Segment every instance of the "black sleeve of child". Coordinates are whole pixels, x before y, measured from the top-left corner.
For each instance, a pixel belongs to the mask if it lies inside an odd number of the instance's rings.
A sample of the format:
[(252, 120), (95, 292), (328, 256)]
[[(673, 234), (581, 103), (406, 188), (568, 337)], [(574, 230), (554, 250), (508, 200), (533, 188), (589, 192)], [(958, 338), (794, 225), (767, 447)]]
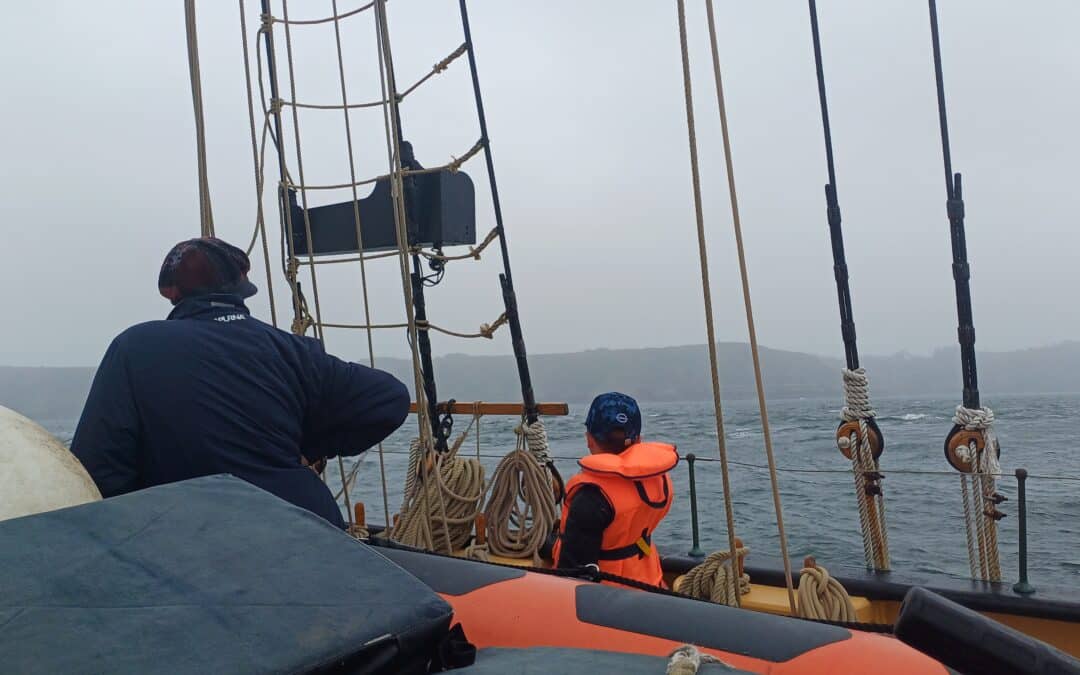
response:
[(557, 562), (559, 568), (574, 568), (597, 563), (604, 531), (614, 521), (614, 510), (599, 488), (593, 485), (584, 485), (576, 491), (571, 500), (564, 532), (561, 538), (560, 556)]

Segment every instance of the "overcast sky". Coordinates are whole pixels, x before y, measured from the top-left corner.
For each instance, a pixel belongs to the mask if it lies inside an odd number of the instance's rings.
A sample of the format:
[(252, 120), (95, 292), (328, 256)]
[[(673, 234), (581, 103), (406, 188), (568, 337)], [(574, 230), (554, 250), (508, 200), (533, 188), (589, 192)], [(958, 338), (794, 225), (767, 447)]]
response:
[[(526, 340), (530, 352), (687, 344), (705, 341), (674, 1), (472, 1), (473, 32)], [(186, 59), (182, 2), (105, 2), (7, 2), (0, 37), (5, 93), (0, 112), (0, 215), (2, 226), (0, 365), (92, 365), (115, 334), (134, 323), (163, 317), (170, 308), (156, 292), (156, 276), (163, 254), (175, 242), (198, 234), (194, 132)], [(1079, 337), (1077, 249), (1080, 61), (1075, 40), (1080, 2), (941, 0), (941, 26), (955, 169), (964, 172), (977, 346), (988, 351), (1036, 346)], [(865, 353), (924, 352), (954, 342), (956, 319), (926, 2), (915, 0), (821, 0), (819, 10), (859, 346)], [(806, 2), (717, 0), (719, 39), (759, 340), (769, 346), (842, 356), (823, 195), (825, 164)], [(203, 0), (198, 8), (213, 204), (219, 236), (246, 246), (255, 220), (254, 182), (236, 2)], [(746, 339), (702, 2), (687, 0), (714, 300), (720, 339)], [(479, 136), (464, 58), (404, 102), (405, 134), (429, 167), (465, 152)], [(407, 84), (463, 41), (453, 0), (394, 0), (389, 9), (398, 78)], [(481, 263), (455, 263), (427, 301), (434, 322), (468, 332), (499, 315), (498, 257), (493, 248)], [(332, 25), (294, 28), (297, 99), (317, 103), (340, 102)], [(307, 181), (334, 184), (349, 179), (341, 111), (304, 111), (299, 121)], [(350, 100), (378, 99), (372, 19), (368, 13), (343, 22)], [(340, 264), (319, 278), (324, 320), (362, 322), (359, 269)], [(358, 173), (367, 177), (386, 170), (381, 112), (372, 108), (353, 114)], [(369, 267), (375, 322), (402, 319), (401, 281), (392, 260)], [(509, 353), (508, 333), (490, 342), (433, 336), (435, 352)], [(328, 349), (356, 359), (367, 353), (359, 332), (327, 331)], [(477, 182), (479, 232), (493, 225), (482, 162), (465, 167)], [(376, 355), (405, 355), (404, 333), (396, 329), (376, 337)], [(269, 319), (263, 262), (254, 255), (255, 313)], [(294, 2), (293, 18), (328, 16), (330, 2)], [(290, 170), (297, 172), (292, 125), (285, 131)], [(322, 194), (312, 204), (347, 200), (347, 193)], [(257, 2), (247, 2), (250, 26), (257, 22)], [(276, 273), (279, 302), (286, 288)]]

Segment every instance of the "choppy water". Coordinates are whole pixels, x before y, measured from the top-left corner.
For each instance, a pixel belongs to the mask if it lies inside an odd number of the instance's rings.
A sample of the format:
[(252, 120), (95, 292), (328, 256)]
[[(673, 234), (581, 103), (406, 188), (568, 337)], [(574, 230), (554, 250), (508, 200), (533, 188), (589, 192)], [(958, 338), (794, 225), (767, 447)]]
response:
[[(1030, 575), (1035, 585), (1080, 586), (1080, 480), (1048, 480), (1038, 475), (1080, 476), (1080, 451), (1073, 441), (1080, 437), (1080, 395), (1001, 397), (989, 402), (997, 414), (1004, 472), (1023, 467), (1035, 476), (1028, 481)], [(893, 568), (966, 577), (968, 573), (959, 486), (955, 473), (939, 476), (892, 474), (884, 482)], [(780, 485), (791, 556), (797, 559), (812, 554), (826, 566), (861, 565), (862, 547), (851, 473), (780, 472)], [(735, 400), (725, 405), (737, 532), (758, 556), (779, 557), (779, 544), (756, 402)], [(949, 471), (941, 450), (955, 400), (908, 398), (875, 401), (887, 445), (882, 468)], [(770, 413), (777, 462), (780, 469), (843, 469), (848, 465), (833, 444), (839, 404), (835, 399), (771, 400)], [(692, 452), (704, 460), (718, 457), (711, 402), (643, 404), (644, 434), (651, 439), (676, 443), (682, 455)], [(720, 469), (714, 460), (696, 464), (702, 547), (707, 551), (726, 547)], [(584, 405), (572, 405), (571, 416), (546, 420), (553, 453), (565, 478), (575, 473), (575, 458), (583, 454)], [(687, 471), (684, 463), (675, 469), (676, 503), (655, 537), (663, 550), (684, 553), (690, 548), (690, 516)], [(415, 430), (409, 424), (383, 444), (391, 514), (400, 506), (408, 440)], [(366, 502), (370, 522), (382, 522), (384, 513), (378, 454), (373, 451), (361, 457), (360, 477), (352, 495)], [(1005, 478), (998, 490), (1010, 499), (1000, 507), (1009, 516), (999, 524), (1003, 567), (1007, 579), (1015, 579), (1017, 539), (1016, 482)], [(512, 419), (492, 417), (481, 422), (484, 463), (490, 476), (500, 455), (513, 447)], [(44, 423), (64, 439), (71, 437), (71, 421)], [(475, 441), (470, 437), (462, 451), (475, 452)], [(338, 484), (336, 464), (331, 464), (331, 482)], [(457, 431), (469, 423), (466, 417), (457, 418)]]

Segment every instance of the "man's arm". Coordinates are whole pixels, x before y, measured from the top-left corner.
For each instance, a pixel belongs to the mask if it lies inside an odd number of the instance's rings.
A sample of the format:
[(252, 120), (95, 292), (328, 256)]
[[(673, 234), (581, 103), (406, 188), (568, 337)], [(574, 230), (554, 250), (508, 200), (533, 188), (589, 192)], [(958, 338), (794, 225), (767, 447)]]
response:
[(87, 470), (105, 498), (132, 491), (139, 487), (137, 454), (139, 433), (139, 420), (124, 355), (124, 335), (114, 340), (108, 349), (96, 373), (71, 445), (71, 450)]
[(317, 365), (319, 372), (318, 389), (310, 399), (305, 421), (303, 453), (309, 462), (339, 455), (355, 455), (374, 446), (388, 436), (403, 423), (409, 412), (410, 397), (406, 386), (386, 372), (343, 361), (325, 353), (318, 346)]
[(555, 562), (559, 568), (575, 568), (597, 563), (602, 544), (603, 534), (606, 529), (614, 520), (614, 511), (600, 489), (593, 485), (584, 485), (576, 491), (571, 500), (564, 530), (561, 539), (559, 560)]

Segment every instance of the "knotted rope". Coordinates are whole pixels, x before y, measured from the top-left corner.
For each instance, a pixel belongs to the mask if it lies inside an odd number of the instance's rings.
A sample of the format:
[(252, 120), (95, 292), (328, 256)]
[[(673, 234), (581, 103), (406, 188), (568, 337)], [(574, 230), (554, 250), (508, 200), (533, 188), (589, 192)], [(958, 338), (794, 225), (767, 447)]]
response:
[(448, 335), (465, 339), (473, 339), (478, 338), (493, 339), (494, 333), (502, 326), (508, 322), (508, 316), (504, 311), (498, 318), (491, 323), (482, 323), (477, 333), (464, 333), (455, 331), (438, 326), (426, 320), (416, 320), (415, 325), (417, 330), (433, 330)]
[(735, 670), (732, 666), (709, 654), (701, 652), (695, 645), (684, 644), (676, 649), (670, 654), (666, 670), (666, 675), (696, 675), (703, 664), (716, 664), (721, 666), (723, 670)]
[(491, 493), (484, 511), (487, 522), (488, 545), (492, 553), (513, 558), (536, 558), (539, 550), (553, 529), (556, 518), (556, 503), (552, 483), (552, 477), (546, 465), (550, 458), (546, 431), (541, 420), (533, 423), (524, 422), (514, 430), (518, 433), (517, 447), (500, 461), (491, 482)]
[(692, 597), (730, 606), (738, 606), (738, 602), (732, 590), (737, 584), (739, 596), (744, 595), (750, 591), (750, 576), (744, 572), (735, 579), (733, 570), (738, 569), (739, 563), (749, 553), (749, 548), (739, 545), (737, 549), (737, 561), (732, 559), (730, 551), (724, 550), (717, 551), (707, 556), (705, 560), (682, 576), (675, 590)]
[(798, 616), (811, 619), (847, 622), (854, 622), (858, 620), (856, 613), (846, 589), (835, 579), (831, 577), (824, 567), (816, 565), (812, 558), (807, 558), (805, 567), (801, 570), (797, 596), (798, 600)]
[[(956, 455), (963, 462), (971, 465), (973, 474), (961, 473), (961, 488), (964, 510), (966, 539), (972, 576), (995, 581), (1001, 581), (1001, 575), (996, 522), (988, 513), (988, 506), (992, 510), (992, 504), (988, 498), (996, 493), (996, 476), (1001, 470), (998, 455), (998, 443), (993, 427), (995, 419), (993, 411), (987, 407), (972, 409), (961, 405), (956, 407), (953, 422), (966, 430), (980, 432), (984, 440), (984, 447), (981, 451), (973, 440), (968, 446), (957, 448)], [(969, 480), (974, 484), (973, 489), (969, 489)]]
[(867, 567), (885, 571), (890, 567), (887, 533), (884, 510), (884, 500), (880, 485), (876, 485), (877, 494), (868, 494), (867, 473), (878, 472), (879, 464), (874, 455), (870, 439), (871, 431), (867, 421), (877, 416), (870, 402), (868, 378), (863, 368), (853, 369), (844, 368), (842, 372), (845, 404), (841, 411), (841, 419), (846, 422), (858, 422), (859, 433), (840, 440), (841, 449), (849, 448), (851, 458), (864, 552), (864, 556)]
[(368, 540), (370, 537), (370, 532), (366, 526), (355, 523), (348, 526), (347, 531), (348, 534), (359, 540)]

